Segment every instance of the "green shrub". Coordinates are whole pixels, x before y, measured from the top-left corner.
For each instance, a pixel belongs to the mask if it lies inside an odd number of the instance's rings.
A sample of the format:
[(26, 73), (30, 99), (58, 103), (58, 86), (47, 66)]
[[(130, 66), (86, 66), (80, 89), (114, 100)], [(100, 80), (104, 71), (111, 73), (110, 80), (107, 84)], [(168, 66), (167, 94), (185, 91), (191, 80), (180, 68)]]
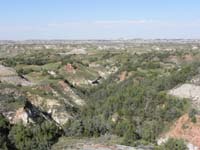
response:
[(168, 141), (160, 146), (158, 149), (159, 150), (188, 150), (187, 146), (183, 140), (170, 138), (169, 140), (168, 138)]
[(16, 146), (17, 149), (22, 150), (39, 150), (50, 149), (51, 145), (55, 143), (60, 135), (60, 132), (57, 126), (50, 122), (46, 121), (40, 124), (28, 127), (26, 127), (21, 124), (17, 124), (13, 126), (8, 136), (12, 144)]

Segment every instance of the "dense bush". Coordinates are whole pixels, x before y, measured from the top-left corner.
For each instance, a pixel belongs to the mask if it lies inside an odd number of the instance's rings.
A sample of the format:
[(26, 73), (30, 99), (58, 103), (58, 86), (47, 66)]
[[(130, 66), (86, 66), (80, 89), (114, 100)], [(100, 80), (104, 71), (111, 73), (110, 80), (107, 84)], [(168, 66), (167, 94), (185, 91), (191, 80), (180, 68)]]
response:
[(17, 149), (22, 150), (41, 150), (50, 149), (51, 145), (55, 143), (60, 135), (58, 127), (54, 124), (50, 122), (46, 121), (39, 125), (35, 125), (28, 127), (26, 127), (21, 124), (14, 125), (11, 130), (8, 137), (13, 145), (15, 145)]
[(196, 123), (197, 120), (196, 119), (197, 110), (193, 109), (192, 108), (189, 112), (189, 117), (193, 123)]
[(8, 121), (8, 120), (5, 119), (1, 113), (0, 116), (0, 149), (15, 149), (15, 148), (14, 146), (10, 144), (10, 142), (8, 138), (9, 131), (11, 126), (10, 125)]
[(53, 123), (46, 121), (45, 121), (40, 124), (30, 126), (26, 126), (26, 127), (20, 123), (12, 126), (9, 123), (1, 114), (0, 117), (0, 149), (19, 150), (45, 150), (50, 149), (51, 145), (55, 143), (57, 141), (61, 134), (59, 128)]

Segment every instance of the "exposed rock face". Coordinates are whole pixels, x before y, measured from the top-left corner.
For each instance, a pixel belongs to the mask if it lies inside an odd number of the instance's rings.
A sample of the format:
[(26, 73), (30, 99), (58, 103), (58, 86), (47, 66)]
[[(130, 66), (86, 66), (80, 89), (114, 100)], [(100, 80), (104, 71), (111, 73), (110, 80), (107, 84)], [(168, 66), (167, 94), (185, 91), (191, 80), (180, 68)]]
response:
[[(167, 139), (171, 137), (174, 138), (183, 139), (187, 141), (187, 145), (189, 149), (190, 150), (199, 150), (200, 148), (200, 133), (199, 135), (200, 127), (200, 116), (196, 116), (197, 120), (197, 122), (196, 123), (192, 123), (191, 120), (187, 114), (185, 114), (177, 120), (167, 133), (158, 140), (158, 144), (160, 144), (167, 141)], [(170, 90), (169, 93), (171, 95), (181, 98), (187, 98), (191, 100), (193, 107), (200, 109), (200, 91), (199, 80), (199, 76), (198, 76), (191, 80), (191, 82), (192, 84), (189, 83), (183, 84)], [(186, 56), (189, 62), (190, 58), (189, 56), (188, 56)]]
[(186, 55), (181, 56), (183, 57), (171, 55), (167, 58), (167, 61), (172, 63), (179, 64), (185, 62), (185, 63), (189, 63), (194, 62), (192, 61), (199, 59), (190, 54), (186, 54)]
[(180, 86), (169, 91), (169, 94), (182, 98), (187, 98), (191, 99), (194, 106), (194, 107), (198, 107), (196, 108), (200, 109), (200, 86), (198, 86), (191, 84), (184, 84)]
[(25, 125), (30, 122), (34, 122), (29, 118), (29, 116), (25, 109), (23, 108), (19, 108), (16, 112), (12, 120), (11, 119), (11, 123), (15, 124), (21, 122)]
[(169, 56), (170, 57), (166, 60), (169, 62), (176, 63), (174, 64), (179, 64), (180, 63), (180, 59), (176, 56), (171, 56), (173, 55)]
[(31, 122), (36, 122), (33, 120), (37, 120), (38, 117), (43, 118), (40, 111), (35, 108), (31, 103), (29, 103), (23, 95), (23, 94), (18, 91), (14, 89), (4, 88), (6, 89), (0, 90), (0, 113), (1, 113), (8, 119), (11, 124), (15, 124), (21, 122), (25, 125), (26, 125)]
[(75, 68), (71, 65), (73, 64), (67, 64), (66, 67), (66, 71), (69, 73), (71, 73), (75, 74), (76, 73)]
[(0, 65), (0, 77), (11, 76), (16, 76), (17, 74), (15, 70), (11, 68), (3, 66), (4, 65)]
[(123, 72), (119, 75), (119, 79), (120, 81), (124, 81), (126, 78), (127, 72), (125, 71)]
[(197, 122), (196, 123), (192, 123), (191, 120), (187, 114), (184, 115), (178, 119), (170, 129), (163, 137), (158, 140), (158, 144), (160, 144), (166, 141), (167, 141), (167, 139), (171, 137), (172, 138), (183, 139), (187, 141), (188, 143), (188, 148), (191, 150), (199, 150), (200, 148), (200, 116), (196, 116), (197, 120)]
[(63, 81), (60, 81), (59, 83), (62, 88), (64, 93), (68, 95), (76, 105), (81, 106), (85, 105), (85, 101), (79, 97), (79, 96), (74, 93), (74, 92), (70, 87), (70, 86)]
[(28, 115), (24, 109), (25, 105), (24, 96), (23, 98), (22, 93), (13, 88), (4, 88), (0, 89), (0, 113), (1, 113), (8, 119), (11, 124), (14, 124), (21, 121), (25, 124), (27, 124), (28, 120)]
[(63, 111), (63, 112), (59, 110), (55, 109), (51, 110), (48, 112), (52, 114), (51, 115), (55, 122), (59, 124), (59, 125), (63, 125), (71, 118), (73, 118), (65, 111)]
[(30, 82), (23, 79), (18, 76), (10, 76), (8, 77), (0, 77), (0, 81), (3, 82), (5, 82), (11, 84), (18, 85), (27, 86), (31, 86), (34, 84)]
[(111, 120), (113, 120), (111, 121), (115, 123), (119, 120), (119, 116), (118, 113), (114, 113), (116, 114), (113, 114)]
[[(4, 88), (0, 89), (0, 113), (1, 113), (9, 120), (11, 124), (15, 124), (19, 122), (21, 122), (26, 125), (27, 124), (31, 122), (37, 122), (37, 117), (41, 117), (44, 119), (48, 119), (53, 120), (58, 124), (62, 126), (64, 124), (72, 117), (71, 113), (66, 109), (66, 105), (68, 105), (73, 108), (75, 104), (77, 106), (81, 106), (85, 105), (85, 101), (76, 94), (68, 84), (63, 81), (58, 82), (58, 84), (62, 92), (62, 93), (57, 92), (55, 89), (48, 85), (38, 86), (34, 87), (33, 90), (39, 90), (44, 91), (48, 93), (53, 94), (52, 98), (47, 97), (45, 96), (41, 96), (36, 94), (32, 94), (29, 92), (22, 93), (19, 86), (17, 89), (14, 85), (13, 88)], [(8, 76), (9, 75), (16, 75), (15, 71), (9, 68), (7, 69), (10, 70), (6, 73), (3, 74), (7, 76), (2, 78), (0, 74), (0, 79), (6, 78), (9, 78), (9, 84), (12, 79), (13, 79), (16, 84), (17, 82), (18, 76)], [(3, 71), (7, 70), (6, 67), (1, 67)], [(28, 108), (27, 105), (26, 107), (27, 102), (30, 103)], [(62, 94), (66, 95), (66, 99)], [(22, 99), (20, 98), (23, 97)]]
[(3, 82), (15, 85), (30, 86), (34, 85), (34, 84), (18, 76), (17, 72), (12, 68), (6, 67), (2, 65), (0, 65), (0, 81)]
[(192, 62), (194, 59), (192, 55), (188, 54), (187, 54), (183, 56), (183, 60), (187, 62)]
[(199, 74), (195, 76), (194, 76), (190, 82), (195, 85), (196, 85), (200, 86), (200, 75)]
[(83, 54), (81, 55), (87, 54), (87, 51), (83, 48), (79, 48), (81, 49), (74, 49), (69, 52), (63, 53), (59, 53), (59, 55), (78, 55)]
[(66, 111), (65, 106), (63, 103), (58, 100), (54, 99), (52, 99), (44, 98), (38, 95), (33, 95), (29, 93), (27, 93), (28, 98), (31, 104), (32, 104), (38, 108), (42, 111), (49, 113), (50, 116), (51, 114), (52, 119), (58, 123), (58, 124), (62, 125), (66, 123), (71, 117), (69, 113)]
[(4, 89), (0, 89), (0, 93), (3, 95), (10, 95), (10, 94), (15, 97), (18, 97), (23, 94), (19, 91), (13, 88), (2, 88)]

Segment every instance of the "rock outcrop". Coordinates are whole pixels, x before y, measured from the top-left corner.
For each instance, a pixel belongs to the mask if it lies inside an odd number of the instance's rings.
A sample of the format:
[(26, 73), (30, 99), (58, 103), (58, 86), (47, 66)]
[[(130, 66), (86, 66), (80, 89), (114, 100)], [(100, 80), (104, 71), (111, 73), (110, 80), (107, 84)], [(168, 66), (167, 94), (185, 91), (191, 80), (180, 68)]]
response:
[(16, 71), (12, 68), (3, 66), (4, 65), (0, 65), (0, 82), (4, 82), (10, 84), (17, 85), (26, 86), (30, 86), (35, 85), (32, 82), (28, 81), (23, 78), (19, 76), (18, 75)]
[(60, 125), (62, 125), (66, 123), (72, 116), (69, 114), (65, 108), (65, 104), (62, 102), (58, 100), (54, 99), (45, 98), (38, 95), (34, 95), (30, 93), (27, 93), (28, 101), (29, 99), (30, 103), (37, 107), (37, 108), (43, 112), (45, 112), (49, 114), (52, 118), (55, 121)]
[(170, 95), (176, 96), (180, 98), (187, 98), (192, 100), (192, 102), (193, 106), (199, 109), (200, 109), (200, 86), (199, 86), (192, 84), (184, 84), (171, 90), (169, 92)]

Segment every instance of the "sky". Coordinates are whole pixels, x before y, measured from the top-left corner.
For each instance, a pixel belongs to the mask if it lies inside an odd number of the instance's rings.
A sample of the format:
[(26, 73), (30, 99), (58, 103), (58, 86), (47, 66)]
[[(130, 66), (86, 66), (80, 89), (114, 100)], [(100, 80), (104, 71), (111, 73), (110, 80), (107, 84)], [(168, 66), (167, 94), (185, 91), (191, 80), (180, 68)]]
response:
[(139, 38), (150, 39), (160, 38), (162, 39), (166, 38), (171, 39), (179, 38), (190, 39), (200, 39), (200, 0), (0, 0), (0, 40), (17, 40), (40, 39), (116, 39), (120, 38), (129, 39)]

